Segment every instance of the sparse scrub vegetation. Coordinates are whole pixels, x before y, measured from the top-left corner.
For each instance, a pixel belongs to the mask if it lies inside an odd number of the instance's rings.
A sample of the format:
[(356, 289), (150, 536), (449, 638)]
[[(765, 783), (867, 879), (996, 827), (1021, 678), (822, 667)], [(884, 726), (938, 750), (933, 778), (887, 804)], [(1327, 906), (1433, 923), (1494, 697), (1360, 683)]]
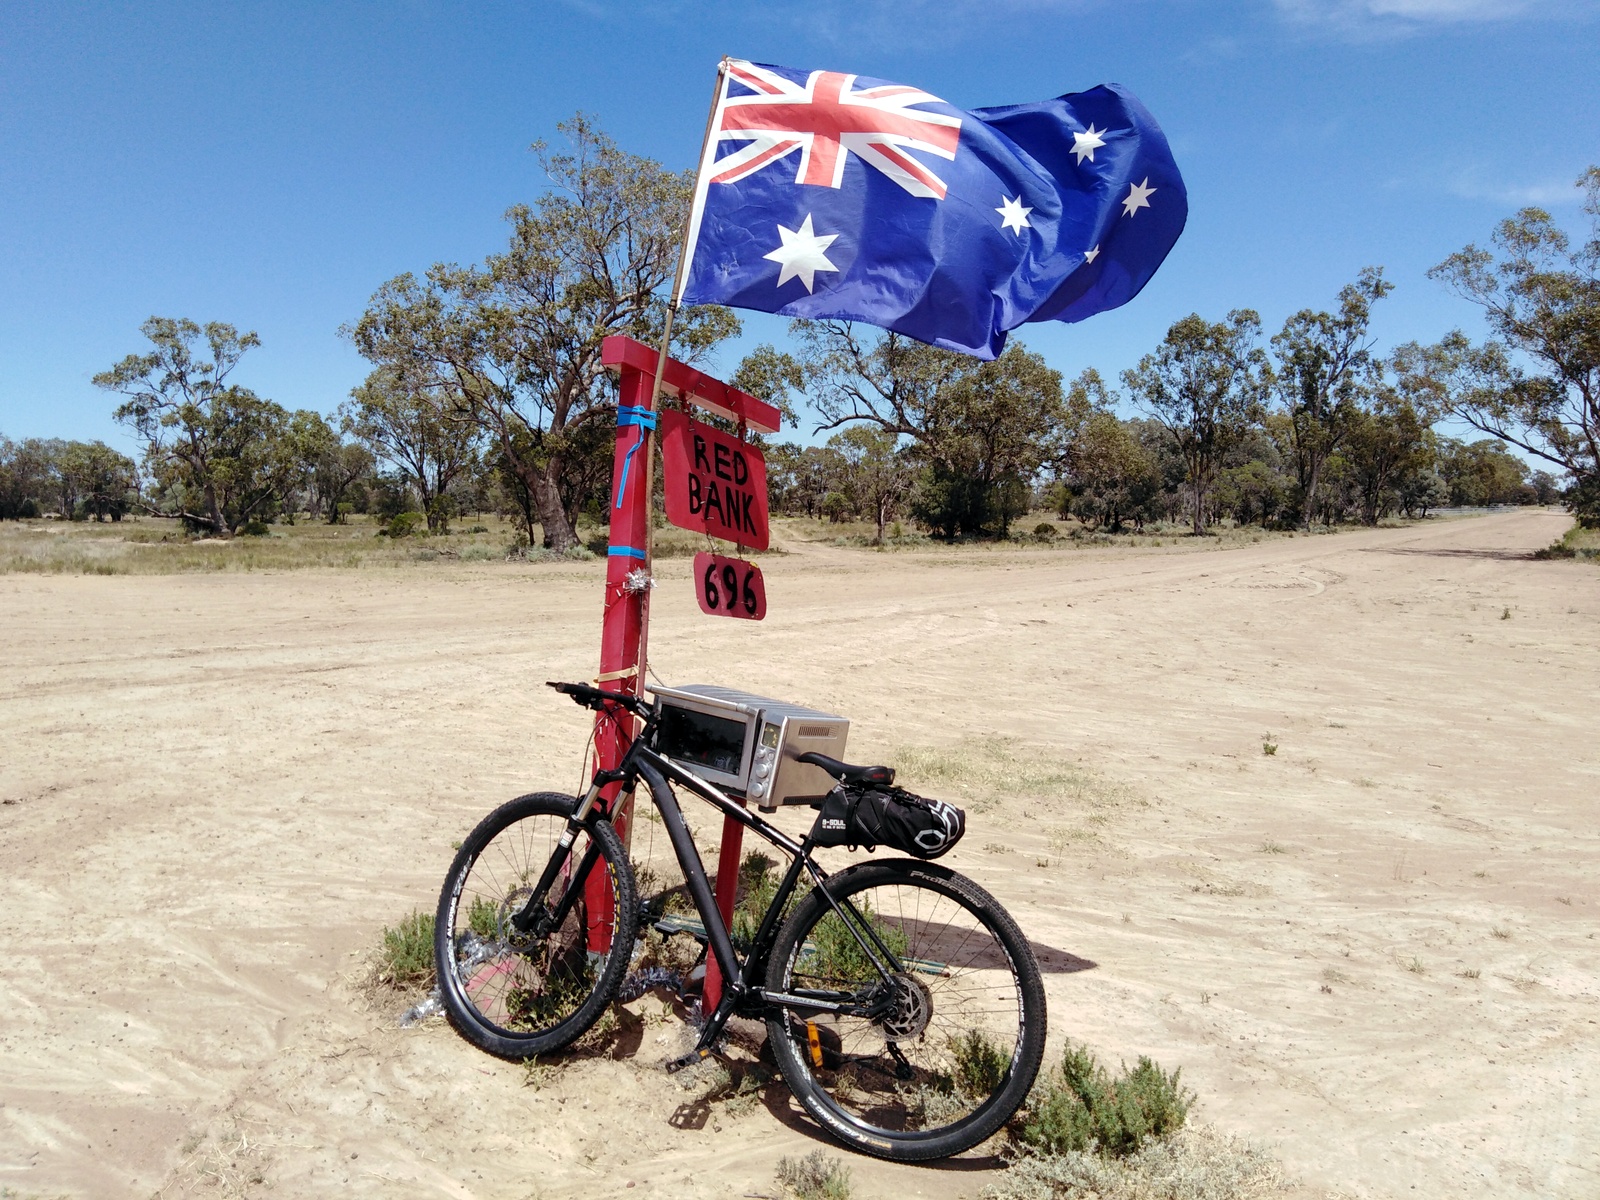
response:
[(1144, 1055), (1131, 1070), (1125, 1066), (1114, 1077), (1087, 1048), (1069, 1043), (1058, 1066), (1036, 1088), (1017, 1132), (1022, 1145), (1044, 1154), (1059, 1155), (1093, 1148), (1110, 1157), (1126, 1157), (1153, 1140), (1167, 1136), (1182, 1126), (1196, 1097), (1180, 1083), (1181, 1068), (1169, 1074)]
[(801, 1158), (780, 1157), (776, 1173), (778, 1182), (797, 1200), (852, 1200), (852, 1174), (840, 1159), (826, 1154), (821, 1150), (816, 1150)]
[(1002, 801), (1016, 799), (1051, 802), (1053, 808), (1063, 801), (1077, 809), (1103, 815), (1135, 800), (1131, 791), (1081, 767), (1062, 763), (1060, 758), (1003, 737), (971, 737), (951, 747), (900, 745), (892, 751), (900, 780), (910, 787), (946, 799), (980, 813)]
[(1168, 1139), (1153, 1141), (1126, 1158), (1112, 1158), (1083, 1150), (1056, 1155), (1027, 1154), (1016, 1161), (983, 1194), (985, 1200), (1260, 1200), (1285, 1193), (1287, 1183), (1277, 1159), (1264, 1150), (1241, 1139), (1202, 1125), (1180, 1129)]
[(396, 988), (409, 989), (425, 988), (432, 985), (435, 973), (433, 946), (435, 920), (433, 914), (414, 911), (394, 926), (385, 928), (372, 975), (373, 982)]

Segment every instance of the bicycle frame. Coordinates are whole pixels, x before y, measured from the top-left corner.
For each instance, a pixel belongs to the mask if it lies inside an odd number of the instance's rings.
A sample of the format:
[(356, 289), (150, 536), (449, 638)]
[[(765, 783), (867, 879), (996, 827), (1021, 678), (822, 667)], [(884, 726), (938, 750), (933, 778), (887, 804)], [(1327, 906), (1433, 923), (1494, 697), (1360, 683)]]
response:
[[(759, 985), (785, 908), (800, 881), (802, 871), (808, 872), (887, 986), (892, 974), (906, 969), (871, 925), (847, 899), (842, 907), (823, 885), (830, 875), (811, 859), (812, 839), (795, 840), (691, 771), (656, 752), (648, 743), (654, 724), (654, 713), (642, 725), (615, 771), (597, 771), (524, 908), (512, 920), (519, 929), (543, 936), (562, 925), (582, 887), (569, 887), (554, 911), (543, 902), (565, 864), (582, 826), (597, 806), (610, 819), (599, 793), (613, 783), (623, 783), (621, 796), (632, 796), (640, 779), (647, 784), (685, 877), (687, 889), (704, 925), (709, 955), (714, 955), (725, 983), (717, 1008), (707, 1017), (695, 1050), (670, 1066), (679, 1067), (709, 1055), (728, 1019), (738, 1010), (764, 1018), (772, 1007), (814, 1013), (831, 1012), (875, 1018), (887, 1011), (888, 995), (866, 1004), (831, 993), (778, 993)], [(707, 873), (671, 785), (685, 788), (789, 855), (791, 860), (741, 965), (729, 930), (716, 903)], [(598, 862), (598, 846), (590, 846), (573, 877), (583, 880)]]

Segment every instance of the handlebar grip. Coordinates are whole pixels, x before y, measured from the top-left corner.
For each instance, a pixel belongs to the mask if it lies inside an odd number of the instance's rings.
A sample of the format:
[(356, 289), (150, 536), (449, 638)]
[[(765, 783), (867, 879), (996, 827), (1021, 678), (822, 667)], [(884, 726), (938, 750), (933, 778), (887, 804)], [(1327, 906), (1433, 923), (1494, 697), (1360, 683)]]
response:
[(547, 681), (546, 686), (571, 697), (576, 703), (595, 710), (600, 710), (608, 703), (615, 703), (637, 714), (644, 706), (638, 698), (626, 693), (614, 692), (581, 683), (553, 681)]

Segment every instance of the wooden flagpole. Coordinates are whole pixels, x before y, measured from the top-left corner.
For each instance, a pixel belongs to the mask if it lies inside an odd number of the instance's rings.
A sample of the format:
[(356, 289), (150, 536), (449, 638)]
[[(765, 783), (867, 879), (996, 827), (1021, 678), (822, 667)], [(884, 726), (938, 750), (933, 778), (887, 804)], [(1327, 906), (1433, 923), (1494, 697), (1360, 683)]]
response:
[[(661, 386), (670, 352), (670, 339), (688, 264), (689, 245), (701, 175), (706, 167), (706, 157), (730, 59), (725, 55), (719, 62), (696, 170), (695, 191), (684, 219), (677, 265), (669, 298), (655, 374), (648, 402), (649, 409), (659, 412)], [(644, 497), (646, 509), (643, 569), (648, 573), (652, 571), (654, 513), (649, 509), (653, 501), (654, 441), (651, 430), (647, 430), (642, 444)], [(649, 595), (647, 590), (642, 596), (636, 694), (642, 693), (648, 665), (648, 617)]]

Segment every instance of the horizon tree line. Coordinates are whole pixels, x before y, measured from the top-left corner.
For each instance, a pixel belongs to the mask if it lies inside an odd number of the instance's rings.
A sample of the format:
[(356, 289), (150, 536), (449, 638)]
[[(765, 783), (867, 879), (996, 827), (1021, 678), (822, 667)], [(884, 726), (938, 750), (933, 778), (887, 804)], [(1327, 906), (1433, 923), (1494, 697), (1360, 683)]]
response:
[[(1457, 330), (1432, 345), (1405, 343), (1385, 357), (1374, 353), (1373, 310), (1393, 287), (1374, 266), (1341, 289), (1331, 310), (1301, 309), (1268, 339), (1254, 310), (1182, 318), (1113, 385), (1091, 367), (1070, 381), (1016, 339), (990, 363), (845, 321), (792, 321), (788, 350), (763, 344), (739, 362), (730, 380), (831, 435), (825, 445), (767, 444), (774, 511), (872, 521), (878, 539), (901, 516), (942, 537), (1005, 537), (1018, 517), (1041, 505), (1099, 530), (1183, 520), (1198, 535), (1219, 520), (1305, 528), (1460, 503), (1564, 500), (1582, 522), (1600, 524), (1600, 167), (1578, 179), (1591, 237), (1577, 245), (1543, 209), (1527, 208), (1498, 224), (1489, 250), (1469, 244), (1429, 274), (1485, 311), (1492, 336), (1478, 345)], [(54, 469), (63, 515), (77, 515), (81, 491), (98, 519), (138, 510), (223, 537), (302, 513), (332, 521), (366, 508), (387, 519), (411, 510), (434, 533), (468, 509), (503, 511), (553, 551), (571, 549), (583, 514), (604, 525), (616, 400), (599, 348), (612, 333), (658, 341), (691, 176), (621, 150), (589, 116), (560, 124), (566, 147), (533, 146), (554, 186), (534, 203), (510, 209), (508, 246), (475, 265), (440, 264), (387, 281), (342, 332), (373, 366), (333, 420), (307, 408), (293, 412), (233, 382), (234, 369), (260, 338), (230, 325), (153, 317), (141, 329), (150, 344), (93, 379), (122, 398), (114, 415), (144, 443), (139, 465), (102, 446)], [(742, 329), (736, 313), (707, 305), (677, 314), (671, 353), (698, 363)], [(0, 443), (0, 517), (42, 505), (37, 444)], [(1487, 436), (1469, 446), (1434, 427), (1451, 416)], [(1533, 471), (1508, 445), (1551, 468)]]

